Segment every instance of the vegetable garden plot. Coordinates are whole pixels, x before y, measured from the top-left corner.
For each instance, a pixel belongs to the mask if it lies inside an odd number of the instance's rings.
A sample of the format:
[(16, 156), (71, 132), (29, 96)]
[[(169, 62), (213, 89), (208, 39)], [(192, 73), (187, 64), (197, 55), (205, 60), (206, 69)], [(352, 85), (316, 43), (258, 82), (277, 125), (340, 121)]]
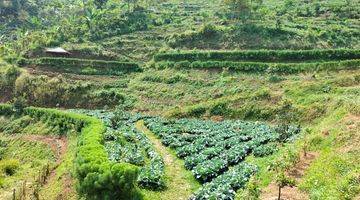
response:
[(133, 115), (123, 114), (101, 111), (78, 111), (102, 119), (107, 128), (106, 132), (104, 136), (105, 145), (109, 158), (112, 162), (129, 163), (139, 166), (141, 169), (138, 178), (138, 184), (142, 187), (154, 190), (165, 188), (164, 175), (164, 163), (163, 159), (154, 149), (150, 140), (142, 133), (136, 130), (134, 125), (138, 120), (143, 119), (147, 127), (162, 140), (163, 144), (175, 150), (178, 157), (184, 159), (186, 169), (191, 170), (194, 176), (203, 186), (190, 197), (191, 200), (212, 199), (233, 199), (235, 195), (236, 190), (243, 187), (257, 170), (256, 166), (243, 162), (247, 155), (253, 154), (256, 156), (266, 156), (274, 153), (277, 149), (279, 144), (293, 139), (300, 130), (298, 127), (272, 127), (264, 123), (239, 121), (232, 121), (216, 122), (192, 119), (170, 120), (154, 117), (144, 117), (140, 115)]
[(141, 187), (154, 190), (162, 189), (165, 187), (164, 176), (164, 163), (163, 159), (155, 150), (150, 140), (142, 133), (136, 130), (133, 123), (143, 118), (141, 115), (132, 115), (120, 116), (116, 113), (96, 110), (94, 111), (78, 110), (78, 111), (101, 119), (104, 123), (107, 129), (104, 135), (105, 145), (110, 160), (114, 162), (123, 162), (132, 164), (140, 167), (140, 170), (138, 178), (138, 183)]
[(185, 160), (185, 167), (192, 172), (196, 179), (197, 179), (205, 185), (190, 198), (195, 199), (233, 199), (236, 189), (243, 187), (251, 175), (256, 171), (256, 167), (248, 164), (242, 161), (250, 154), (257, 156), (266, 156), (276, 152), (278, 144), (291, 140), (301, 130), (297, 127), (288, 126), (284, 128), (272, 127), (266, 124), (257, 122), (233, 121), (216, 122), (191, 119), (171, 120), (167, 120), (159, 118), (149, 118), (144, 121), (148, 128), (155, 134), (162, 139), (163, 144), (172, 148), (176, 151), (177, 156)]

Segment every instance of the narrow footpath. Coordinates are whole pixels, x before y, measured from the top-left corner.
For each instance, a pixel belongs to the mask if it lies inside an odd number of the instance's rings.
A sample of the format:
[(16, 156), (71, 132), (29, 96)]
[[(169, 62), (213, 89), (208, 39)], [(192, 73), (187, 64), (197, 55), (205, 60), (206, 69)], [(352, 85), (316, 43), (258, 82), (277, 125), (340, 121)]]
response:
[(156, 199), (165, 200), (188, 200), (191, 194), (195, 191), (201, 186), (195, 179), (190, 171), (186, 170), (184, 167), (184, 162), (180, 159), (177, 158), (174, 152), (162, 145), (161, 140), (145, 126), (143, 119), (135, 124), (137, 130), (143, 132), (150, 140), (153, 144), (158, 153), (163, 157), (165, 165), (165, 173), (166, 189), (162, 191), (155, 191), (143, 190), (145, 195), (145, 199), (152, 200)]

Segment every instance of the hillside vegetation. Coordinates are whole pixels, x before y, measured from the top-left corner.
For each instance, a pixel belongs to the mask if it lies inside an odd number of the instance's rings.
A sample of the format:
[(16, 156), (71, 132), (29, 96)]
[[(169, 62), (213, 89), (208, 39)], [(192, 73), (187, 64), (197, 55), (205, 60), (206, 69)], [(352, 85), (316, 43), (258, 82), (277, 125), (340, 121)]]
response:
[[(16, 0), (0, 1), (0, 199), (44, 199), (155, 200), (160, 199), (189, 200), (323, 199), (355, 200), (360, 199), (360, 0), (277, 1), (273, 0), (81, 0)], [(54, 52), (54, 47), (63, 48), (63, 52)]]

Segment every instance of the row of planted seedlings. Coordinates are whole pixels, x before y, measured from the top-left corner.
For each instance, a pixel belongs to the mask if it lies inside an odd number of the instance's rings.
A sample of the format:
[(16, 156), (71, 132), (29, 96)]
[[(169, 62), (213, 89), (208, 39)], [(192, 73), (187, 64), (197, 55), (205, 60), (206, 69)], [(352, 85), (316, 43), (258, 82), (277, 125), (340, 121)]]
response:
[(243, 187), (252, 174), (256, 171), (256, 167), (243, 162), (246, 157), (251, 154), (258, 156), (267, 156), (277, 151), (279, 144), (287, 141), (298, 133), (300, 128), (288, 126), (282, 129), (270, 126), (263, 123), (239, 121), (230, 121), (216, 122), (191, 119), (171, 120), (167, 120), (159, 118), (150, 118), (145, 120), (147, 127), (159, 137), (161, 138), (163, 144), (175, 149), (177, 156), (185, 160), (185, 168), (192, 171), (193, 175), (202, 183), (204, 183), (203, 187), (193, 195), (192, 199), (206, 199), (210, 198), (219, 199), (230, 199), (234, 198), (235, 190)]
[(146, 135), (135, 128), (135, 122), (145, 117), (139, 114), (133, 115), (128, 113), (120, 112), (112, 112), (97, 110), (90, 111), (88, 110), (79, 110), (77, 111), (91, 116), (96, 117), (102, 120), (106, 127), (106, 131), (104, 135), (104, 145), (111, 161), (121, 163), (129, 163), (140, 167), (139, 174), (137, 180), (139, 186), (146, 189), (157, 190), (165, 189), (164, 172), (164, 160), (154, 148), (153, 145)]
[(257, 50), (235, 51), (188, 51), (180, 52), (160, 53), (155, 55), (153, 66), (160, 69), (169, 68), (192, 69), (228, 69), (234, 71), (240, 71), (258, 73), (271, 73), (288, 74), (323, 71), (333, 71), (358, 69), (360, 61), (360, 51), (355, 49), (328, 49), (324, 50), (316, 49), (314, 50)]

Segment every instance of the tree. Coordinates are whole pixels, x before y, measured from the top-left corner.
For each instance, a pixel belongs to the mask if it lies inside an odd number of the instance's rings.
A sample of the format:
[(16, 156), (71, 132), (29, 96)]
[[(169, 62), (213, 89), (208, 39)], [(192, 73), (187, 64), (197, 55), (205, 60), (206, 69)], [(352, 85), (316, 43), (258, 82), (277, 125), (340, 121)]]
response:
[(307, 137), (311, 134), (311, 130), (307, 128), (306, 130), (305, 128), (305, 131), (303, 141), (302, 148), (304, 156), (305, 158), (307, 155), (307, 153), (310, 148), (309, 138)]
[(299, 161), (299, 154), (296, 152), (289, 149), (288, 149), (284, 156), (277, 159), (273, 162), (270, 164), (269, 169), (274, 172), (275, 172), (275, 181), (278, 187), (278, 200), (282, 199), (281, 198), (281, 189), (287, 186), (290, 187), (294, 187), (295, 185), (295, 179), (287, 175), (287, 173), (293, 165)]
[(278, 200), (281, 200), (281, 192), (282, 188), (286, 187), (286, 186), (290, 187), (294, 187), (295, 185), (295, 180), (292, 178), (286, 175), (284, 171), (280, 171), (280, 172), (276, 174), (276, 183), (278, 187)]

